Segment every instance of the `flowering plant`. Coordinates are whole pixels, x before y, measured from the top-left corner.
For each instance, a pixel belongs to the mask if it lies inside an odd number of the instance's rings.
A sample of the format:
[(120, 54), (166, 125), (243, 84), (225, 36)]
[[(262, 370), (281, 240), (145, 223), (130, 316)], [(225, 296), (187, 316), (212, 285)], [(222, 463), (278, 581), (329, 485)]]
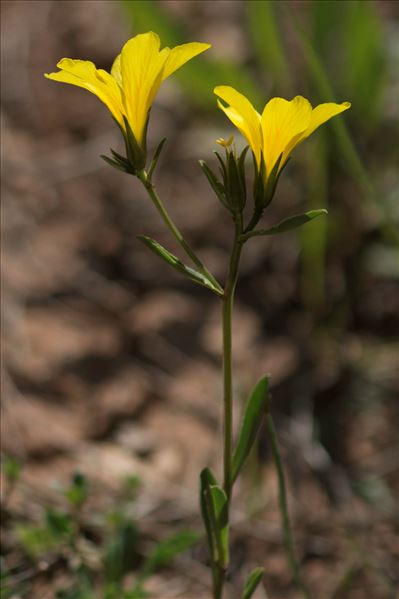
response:
[[(217, 86), (214, 91), (218, 98), (218, 104), (249, 144), (238, 156), (231, 136), (229, 140), (219, 139), (218, 143), (224, 148), (224, 155), (216, 154), (221, 168), (217, 176), (203, 160), (200, 165), (217, 197), (230, 214), (234, 225), (234, 235), (225, 283), (221, 285), (214, 275), (209, 271), (185, 239), (165, 208), (154, 186), (152, 179), (164, 141), (160, 142), (147, 169), (146, 134), (151, 107), (162, 81), (194, 57), (210, 47), (203, 43), (192, 43), (160, 50), (160, 38), (152, 31), (130, 39), (115, 60), (110, 73), (96, 67), (92, 62), (64, 58), (58, 64), (60, 71), (45, 76), (51, 79), (82, 87), (95, 94), (107, 106), (122, 132), (126, 148), (126, 157), (112, 150), (112, 158), (102, 156), (111, 166), (138, 177), (164, 222), (192, 263), (187, 265), (152, 238), (144, 236), (138, 237), (145, 245), (172, 267), (194, 282), (205, 287), (218, 296), (222, 305), (223, 352), (223, 449), (224, 477), (222, 485), (208, 467), (200, 473), (200, 505), (208, 542), (214, 599), (222, 599), (229, 562), (229, 515), (233, 488), (254, 444), (263, 419), (270, 437), (279, 483), (283, 531), (290, 566), (294, 577), (304, 597), (309, 597), (301, 577), (294, 552), (287, 507), (283, 469), (269, 403), (269, 375), (264, 376), (250, 393), (237, 439), (233, 440), (233, 416), (232, 319), (235, 289), (238, 281), (240, 261), (244, 245), (252, 237), (278, 234), (302, 225), (327, 212), (322, 209), (291, 216), (268, 228), (256, 228), (265, 210), (273, 199), (280, 174), (295, 147), (308, 137), (322, 124), (350, 107), (349, 103), (326, 103), (313, 108), (307, 99), (299, 96), (290, 101), (280, 98), (271, 98), (260, 115), (245, 96), (229, 86)], [(241, 599), (250, 599), (264, 575), (261, 566), (249, 574), (241, 595)], [(254, 186), (251, 194), (247, 191), (246, 158), (250, 147), (254, 160)], [(244, 209), (249, 195), (252, 206), (252, 215), (248, 223), (244, 223)]]

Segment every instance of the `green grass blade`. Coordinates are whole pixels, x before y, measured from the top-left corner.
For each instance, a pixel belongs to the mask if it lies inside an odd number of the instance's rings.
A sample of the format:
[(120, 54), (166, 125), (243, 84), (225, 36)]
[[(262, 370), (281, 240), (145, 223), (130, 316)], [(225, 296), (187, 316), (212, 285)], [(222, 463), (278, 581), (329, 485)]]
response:
[(275, 82), (275, 87), (284, 89), (288, 92), (292, 92), (292, 84), (289, 65), (283, 45), (281, 41), (283, 38), (279, 29), (279, 25), (277, 17), (277, 3), (269, 0), (250, 0), (246, 3), (248, 19), (249, 32), (258, 56), (260, 64), (272, 75)]
[[(359, 156), (342, 118), (332, 119), (330, 124), (333, 129), (335, 136), (337, 145), (337, 149), (341, 156), (343, 165), (345, 165), (350, 174), (356, 181), (359, 187), (366, 195), (369, 199), (373, 199), (374, 195), (372, 184), (365, 168)], [(297, 34), (301, 49), (315, 87), (321, 102), (336, 101), (335, 94), (318, 55), (298, 20), (288, 7), (284, 5), (289, 12), (293, 26)]]
[(251, 572), (246, 581), (242, 595), (242, 599), (250, 599), (261, 581), (264, 573), (264, 568), (258, 567)]

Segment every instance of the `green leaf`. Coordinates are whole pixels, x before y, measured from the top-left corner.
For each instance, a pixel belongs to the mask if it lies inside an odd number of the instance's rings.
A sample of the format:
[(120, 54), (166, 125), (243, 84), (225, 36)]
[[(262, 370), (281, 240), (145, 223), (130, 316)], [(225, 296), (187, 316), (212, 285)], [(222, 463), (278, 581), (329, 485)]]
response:
[(201, 471), (200, 478), (200, 502), (201, 512), (207, 536), (209, 552), (212, 565), (217, 563), (216, 535), (212, 525), (211, 509), (210, 502), (210, 487), (218, 484), (217, 483), (216, 479), (212, 472), (209, 468), (206, 468)]
[(235, 481), (239, 473), (251, 450), (262, 422), (262, 417), (266, 411), (268, 399), (269, 381), (269, 377), (267, 374), (257, 383), (250, 396), (247, 403), (241, 428), (237, 444), (233, 454), (232, 463), (232, 484)]
[(257, 567), (259, 568), (254, 569), (248, 577), (245, 584), (241, 599), (250, 599), (259, 584), (260, 583), (264, 573), (264, 569), (261, 567)]
[(210, 508), (211, 521), (214, 528), (216, 539), (218, 554), (218, 563), (223, 568), (227, 567), (229, 560), (229, 550), (228, 537), (229, 527), (228, 504), (227, 496), (224, 490), (218, 485), (209, 486), (210, 500)]
[(179, 555), (189, 549), (198, 541), (199, 537), (196, 532), (189, 530), (183, 530), (158, 543), (153, 550), (147, 559), (142, 569), (140, 576), (140, 580), (142, 580), (168, 564), (172, 561)]
[(260, 229), (249, 232), (243, 235), (244, 240), (254, 236), (266, 236), (278, 234), (292, 230), (301, 226), (322, 215), (328, 214), (327, 209), (318, 209), (316, 210), (311, 210), (305, 213), (293, 216), (283, 220), (276, 225), (268, 229)]
[(211, 290), (220, 296), (222, 293), (205, 275), (186, 265), (177, 257), (152, 238), (145, 236), (138, 236), (138, 239), (144, 243), (149, 249), (159, 256), (166, 262), (176, 270), (193, 281)]

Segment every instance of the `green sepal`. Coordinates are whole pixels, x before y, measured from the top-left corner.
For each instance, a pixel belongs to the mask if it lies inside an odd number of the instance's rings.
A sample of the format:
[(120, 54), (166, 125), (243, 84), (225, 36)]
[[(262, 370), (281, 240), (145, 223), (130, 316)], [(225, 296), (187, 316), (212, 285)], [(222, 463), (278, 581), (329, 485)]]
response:
[(241, 153), (238, 159), (238, 168), (240, 177), (240, 181), (242, 189), (242, 193), (244, 198), (244, 203), (245, 205), (246, 193), (246, 185), (245, 164), (245, 160), (249, 147), (247, 145)]
[(123, 173), (128, 173), (130, 172), (123, 164), (104, 155), (100, 155), (101, 158), (109, 165), (115, 168), (120, 171), (125, 172)]
[(154, 153), (147, 175), (147, 179), (151, 181), (152, 175), (157, 165), (161, 152), (166, 141), (166, 138), (163, 138), (158, 145)]
[(121, 155), (117, 152), (110, 148), (111, 153), (114, 159), (123, 166), (124, 166), (128, 169), (130, 165), (129, 166), (129, 162), (127, 158)]
[(256, 437), (262, 423), (263, 416), (266, 411), (268, 402), (269, 376), (265, 375), (258, 382), (251, 393), (247, 402), (237, 444), (233, 453), (232, 462), (232, 484), (234, 483), (254, 444)]
[(283, 220), (276, 225), (268, 229), (260, 229), (248, 232), (249, 233), (243, 235), (244, 240), (254, 236), (268, 236), (283, 233), (292, 230), (301, 226), (320, 216), (329, 214), (327, 210), (323, 208), (324, 209), (319, 209), (311, 210), (305, 213), (295, 215)]
[(226, 160), (228, 176), (227, 174), (226, 194), (229, 203), (234, 211), (235, 212), (241, 212), (245, 204), (245, 194), (243, 193), (245, 189), (242, 184), (236, 156), (235, 156), (234, 152), (228, 151)]
[(242, 595), (241, 594), (241, 599), (250, 599), (261, 581), (264, 573), (264, 568), (258, 567), (253, 570), (248, 577), (245, 583)]
[(255, 173), (253, 187), (253, 193), (255, 209), (258, 213), (262, 213), (264, 209), (264, 177), (261, 173), (265, 174), (266, 170), (263, 154), (261, 154), (261, 164), (259, 168), (257, 164), (255, 154), (252, 152)]
[[(126, 117), (124, 115), (123, 118), (126, 130), (125, 137), (125, 141), (126, 147), (127, 157), (130, 163), (134, 170), (138, 171), (142, 170), (145, 166), (146, 162), (146, 149), (141, 147), (137, 141), (135, 136)], [(145, 131), (147, 130), (148, 122), (148, 118), (146, 122), (146, 127)], [(146, 134), (144, 134), (144, 141), (146, 138)]]
[(222, 295), (222, 291), (216, 287), (212, 281), (203, 274), (184, 264), (180, 259), (170, 252), (155, 240), (149, 237), (140, 235), (136, 237), (141, 241), (152, 251), (176, 270), (193, 281), (211, 290), (218, 295)]
[(221, 183), (205, 161), (201, 160), (199, 162), (200, 166), (215, 194), (219, 200), (223, 205), (223, 206), (229, 210), (231, 209), (226, 198), (225, 189), (223, 184)]
[(210, 510), (210, 516), (211, 524), (216, 541), (216, 546), (218, 557), (218, 563), (220, 567), (224, 569), (227, 568), (229, 560), (229, 544), (228, 539), (229, 527), (228, 504), (228, 499), (224, 490), (219, 485), (210, 485), (208, 492), (210, 496), (209, 506)]
[(264, 209), (270, 204), (273, 199), (276, 189), (279, 178), (283, 169), (286, 165), (288, 161), (287, 160), (280, 170), (280, 165), (282, 161), (283, 154), (281, 153), (276, 162), (271, 172), (267, 175), (266, 184), (264, 191)]
[(255, 172), (254, 189), (253, 193), (255, 206), (258, 211), (263, 211), (271, 202), (274, 196), (277, 184), (281, 173), (287, 162), (287, 160), (280, 172), (279, 170), (283, 154), (280, 154), (271, 172), (267, 173), (266, 165), (262, 153), (260, 167), (258, 167), (254, 154), (253, 156), (255, 168)]
[(224, 183), (226, 182), (227, 178), (227, 172), (225, 164), (222, 158), (218, 152), (217, 151), (213, 151), (216, 156), (220, 164), (220, 170)]
[(210, 487), (218, 484), (212, 471), (208, 468), (204, 468), (200, 474), (200, 501), (201, 513), (206, 532), (210, 557), (212, 565), (217, 564), (218, 558), (216, 536), (215, 531), (212, 525)]

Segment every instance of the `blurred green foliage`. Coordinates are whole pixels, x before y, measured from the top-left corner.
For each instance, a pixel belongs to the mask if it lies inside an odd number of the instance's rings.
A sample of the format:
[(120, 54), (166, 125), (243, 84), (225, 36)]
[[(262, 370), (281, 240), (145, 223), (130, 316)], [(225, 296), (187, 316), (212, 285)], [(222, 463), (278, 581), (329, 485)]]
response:
[[(70, 580), (69, 586), (57, 590), (56, 597), (62, 599), (144, 599), (149, 596), (145, 589), (147, 579), (169, 565), (177, 556), (191, 548), (200, 539), (196, 532), (185, 529), (152, 543), (152, 548), (147, 555), (143, 555), (142, 548), (144, 537), (137, 520), (132, 515), (141, 483), (137, 476), (132, 476), (122, 482), (119, 497), (111, 512), (104, 512), (100, 507), (96, 510), (82, 511), (85, 502), (93, 498), (87, 478), (82, 473), (75, 473), (67, 489), (60, 489), (60, 502), (64, 497), (65, 509), (49, 507), (44, 509), (39, 522), (11, 520), (9, 524), (19, 542), (20, 547), (33, 568), (39, 563), (63, 563)], [(18, 581), (18, 573), (7, 567), (7, 557), (0, 562), (1, 599), (8, 599), (13, 596), (30, 597), (29, 581)]]

